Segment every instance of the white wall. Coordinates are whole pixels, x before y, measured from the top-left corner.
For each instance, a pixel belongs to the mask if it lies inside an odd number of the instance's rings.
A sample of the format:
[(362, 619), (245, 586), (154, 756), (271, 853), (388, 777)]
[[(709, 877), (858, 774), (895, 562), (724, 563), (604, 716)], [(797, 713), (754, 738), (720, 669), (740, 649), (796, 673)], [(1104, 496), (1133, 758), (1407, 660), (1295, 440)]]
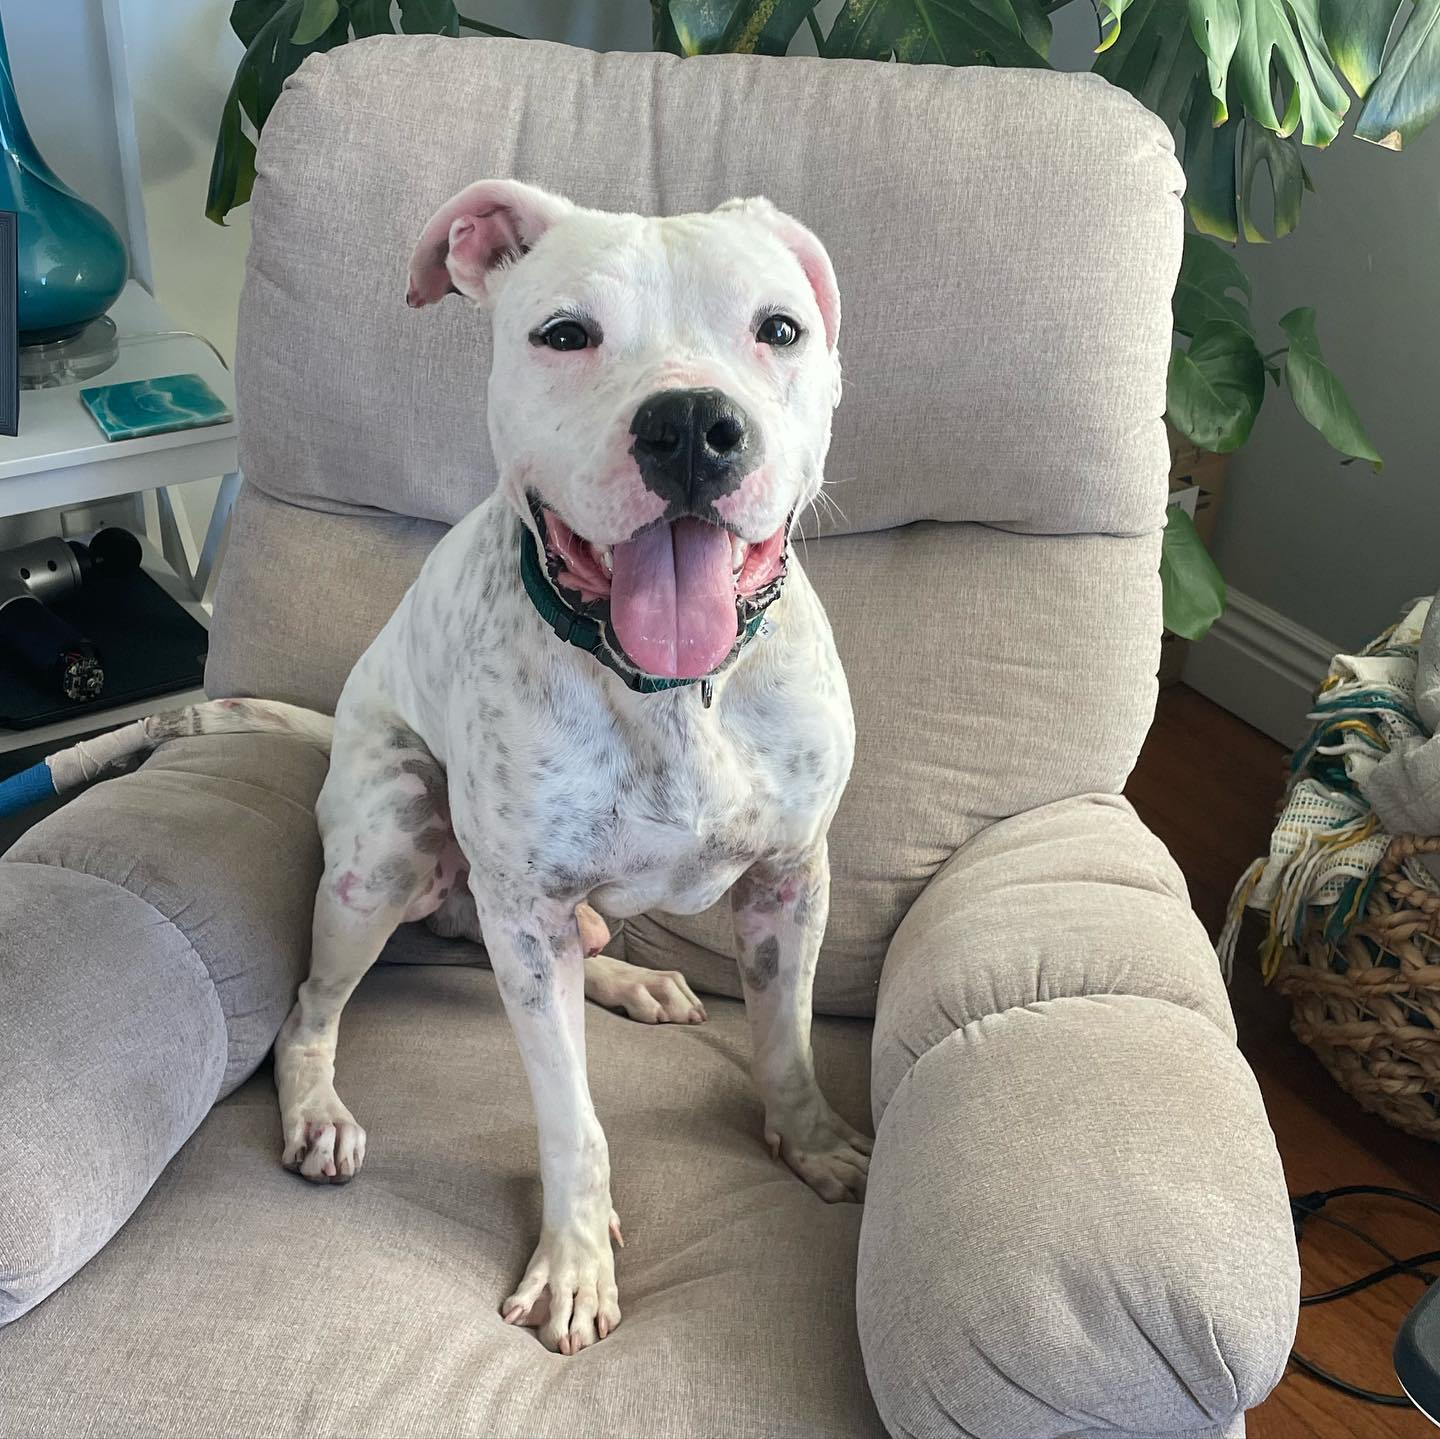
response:
[(124, 61), (132, 99), (152, 275), (156, 294), (182, 326), (206, 334), (228, 357), (233, 354), (236, 312), (249, 232), (248, 209), (237, 211), (222, 229), (206, 219), (204, 212), (212, 152), (223, 103), (242, 51), (228, 24), (231, 0), (116, 0), (124, 45)]

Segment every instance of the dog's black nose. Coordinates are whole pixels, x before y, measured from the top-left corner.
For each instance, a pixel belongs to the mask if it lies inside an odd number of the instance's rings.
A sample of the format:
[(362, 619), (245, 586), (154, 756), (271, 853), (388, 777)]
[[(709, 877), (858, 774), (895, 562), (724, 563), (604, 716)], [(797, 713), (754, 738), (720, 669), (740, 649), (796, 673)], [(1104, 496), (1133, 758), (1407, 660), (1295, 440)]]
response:
[(722, 391), (711, 388), (663, 390), (643, 401), (629, 427), (634, 440), (632, 452), (646, 486), (670, 503), (678, 503), (690, 510), (701, 510), (723, 495), (735, 489), (758, 462), (760, 446), (744, 410)]

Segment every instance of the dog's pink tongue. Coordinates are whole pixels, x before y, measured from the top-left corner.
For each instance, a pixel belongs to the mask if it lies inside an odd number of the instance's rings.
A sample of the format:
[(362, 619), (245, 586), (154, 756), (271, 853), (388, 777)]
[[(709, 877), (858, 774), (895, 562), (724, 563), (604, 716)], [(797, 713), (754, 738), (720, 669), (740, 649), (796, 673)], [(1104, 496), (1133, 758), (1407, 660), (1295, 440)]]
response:
[(624, 653), (640, 671), (660, 677), (695, 678), (708, 674), (726, 658), (736, 639), (738, 628), (730, 535), (724, 530), (691, 517), (656, 526), (637, 538), (614, 546), (612, 553), (611, 620)]

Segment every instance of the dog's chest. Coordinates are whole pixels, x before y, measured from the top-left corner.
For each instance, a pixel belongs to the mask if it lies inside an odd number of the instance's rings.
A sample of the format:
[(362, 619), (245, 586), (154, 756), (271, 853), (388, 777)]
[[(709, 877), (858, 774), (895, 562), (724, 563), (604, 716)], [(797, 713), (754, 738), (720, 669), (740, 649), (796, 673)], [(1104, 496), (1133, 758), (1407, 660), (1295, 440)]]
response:
[(612, 730), (597, 747), (594, 765), (570, 768), (564, 784), (540, 795), (535, 810), (545, 818), (533, 835), (529, 855), (543, 886), (558, 898), (588, 898), (602, 913), (619, 918), (657, 908), (674, 913), (697, 913), (718, 901), (743, 871), (761, 858), (808, 849), (822, 834), (849, 767), (844, 724), (787, 725), (776, 732), (773, 721), (742, 712), (719, 723), (684, 701), (667, 701), (668, 712), (654, 724)]

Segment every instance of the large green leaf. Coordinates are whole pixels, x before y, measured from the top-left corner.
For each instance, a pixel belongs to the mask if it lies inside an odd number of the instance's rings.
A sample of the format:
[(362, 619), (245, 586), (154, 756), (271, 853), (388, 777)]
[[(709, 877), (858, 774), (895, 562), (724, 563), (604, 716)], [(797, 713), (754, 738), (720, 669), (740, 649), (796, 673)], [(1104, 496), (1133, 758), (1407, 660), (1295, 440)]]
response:
[(887, 0), (845, 0), (833, 22), (824, 47), (825, 54), (830, 57), (884, 60), (893, 56), (893, 12)]
[[(1350, 101), (1334, 74), (1334, 63), (1325, 44), (1318, 17), (1318, 0), (1238, 0), (1242, 25), (1229, 72), (1246, 113), (1280, 135), (1289, 135), (1301, 123), (1303, 142), (1315, 146), (1326, 146), (1337, 134)], [(1291, 98), (1283, 117), (1275, 109), (1276, 82), (1281, 90), (1289, 88)]]
[(1160, 563), (1163, 603), (1163, 622), (1166, 630), (1189, 640), (1201, 640), (1224, 610), (1227, 598), (1226, 583), (1201, 540), (1192, 519), (1177, 503), (1168, 507)]
[(289, 0), (235, 0), (230, 15), (231, 28), (244, 46), (248, 49), (263, 26), (279, 10), (287, 4)]
[[(1335, 137), (1351, 101), (1337, 77), (1319, 17), (1317, 0), (1129, 0), (1122, 21), (1106, 37), (1095, 69), (1154, 109), (1173, 130), (1190, 101), (1192, 79), (1203, 64), (1217, 124), (1229, 117), (1231, 101), (1238, 100), (1248, 115), (1273, 131), (1286, 136), (1303, 124), (1304, 143), (1323, 146)], [(1102, 19), (1114, 13), (1110, 0), (1097, 0)], [(1289, 96), (1283, 114), (1276, 109), (1276, 94)]]
[(1196, 76), (1200, 74), (1204, 60), (1190, 33), (1185, 7), (1176, 0), (1130, 0), (1118, 37), (1113, 35), (1094, 65), (1096, 72), (1133, 95), (1163, 119), (1170, 129), (1176, 129), (1190, 96)]
[(318, 39), (335, 21), (339, 13), (339, 0), (304, 0), (300, 15), (290, 38), (292, 43), (298, 45), (308, 45)]
[(755, 7), (751, 0), (669, 0), (668, 10), (680, 48), (679, 54), (690, 55), (715, 53), (722, 49), (722, 39), (733, 22), (742, 22)]
[(1230, 251), (1207, 237), (1188, 233), (1184, 236), (1184, 248), (1173, 304), (1175, 329), (1183, 335), (1194, 338), (1206, 324), (1226, 320), (1253, 334), (1249, 310), (1251, 283)]
[(753, 0), (748, 6), (740, 7), (722, 37), (720, 48), (725, 52), (785, 55), (796, 33), (814, 8), (817, 0)]
[(457, 36), (459, 29), (459, 18), (454, 0), (399, 0), (399, 7), (401, 28), (405, 33)]
[(1280, 137), (1253, 121), (1246, 121), (1242, 146), (1241, 179), (1244, 231), (1247, 241), (1263, 244), (1267, 238), (1256, 220), (1255, 183), (1260, 168), (1265, 166), (1273, 194), (1273, 219), (1274, 239), (1282, 238), (1294, 230), (1299, 221), (1302, 198), (1306, 181), (1295, 137)]
[(1279, 322), (1291, 340), (1285, 362), (1285, 376), (1297, 408), (1305, 419), (1318, 430), (1332, 447), (1344, 455), (1369, 461), (1378, 472), (1384, 463), (1366, 433), (1357, 413), (1342, 386), (1323, 358), (1316, 334), (1314, 308), (1302, 307), (1287, 313)]
[(223, 223), (226, 213), (249, 199), (254, 178), (255, 150), (242, 125), (242, 110), (258, 132), (263, 126), (289, 75), (293, 73), (309, 54), (331, 49), (349, 40), (349, 25), (345, 14), (338, 13), (327, 29), (308, 45), (295, 45), (290, 38), (308, 0), (286, 0), (257, 31), (238, 67), (223, 108), (207, 196), (206, 215), (217, 223)]
[(243, 130), (237, 79), (232, 86), (223, 109), (213, 157), (207, 197), (206, 214), (211, 221), (222, 225), (229, 210), (247, 202), (252, 194), (255, 176), (256, 147)]
[[(1013, 24), (996, 18), (988, 10), (999, 9), (995, 0), (847, 0), (836, 17), (825, 43), (826, 56), (883, 59), (892, 56), (907, 63), (980, 64), (1034, 68), (1046, 66), (1046, 60), (1023, 38), (1018, 17)], [(1039, 9), (1038, 0), (1015, 0), (1004, 9), (1012, 16)]]
[(1198, 332), (1188, 350), (1176, 349), (1172, 354), (1167, 381), (1167, 414), (1171, 424), (1194, 443), (1207, 450), (1226, 454), (1242, 446), (1248, 438), (1264, 398), (1265, 371), (1261, 355), (1251, 335), (1239, 325), (1224, 320), (1208, 323)]
[(668, 0), (651, 0), (652, 20), (652, 51), (682, 55), (683, 51), (670, 14)]
[(391, 0), (348, 0), (350, 23), (356, 38), (366, 38), (381, 34), (394, 34), (394, 27), (391, 14)]
[(982, 9), (994, 19), (1019, 34), (1036, 53), (1045, 58), (1049, 57), (1053, 28), (1043, 0), (970, 0), (971, 5)]
[(1218, 126), (1211, 125), (1212, 97), (1206, 81), (1201, 77), (1195, 82), (1190, 103), (1185, 113), (1183, 162), (1187, 181), (1184, 201), (1192, 222), (1201, 233), (1234, 244), (1239, 236), (1239, 216), (1237, 200), (1237, 139), (1243, 123), (1238, 117)]
[(1401, 0), (1321, 0), (1320, 11), (1321, 25), (1336, 65), (1358, 95), (1364, 98), (1380, 71), (1386, 46)]
[(714, 53), (754, 53), (783, 55), (818, 0), (669, 0), (668, 13), (681, 53), (690, 55)]
[(1358, 137), (1397, 151), (1416, 137), (1440, 112), (1440, 0), (1418, 0), (1368, 96), (1354, 131)]
[(1222, 126), (1229, 118), (1227, 92), (1228, 70), (1239, 39), (1241, 19), (1238, 0), (1188, 0), (1189, 21), (1193, 37), (1206, 59), (1210, 94), (1213, 98), (1213, 125)]
[(1123, 28), (1123, 16), (1133, 0), (1097, 0), (1096, 8), (1101, 30), (1101, 40), (1096, 50), (1097, 55), (1103, 53), (1114, 45), (1119, 38)]

